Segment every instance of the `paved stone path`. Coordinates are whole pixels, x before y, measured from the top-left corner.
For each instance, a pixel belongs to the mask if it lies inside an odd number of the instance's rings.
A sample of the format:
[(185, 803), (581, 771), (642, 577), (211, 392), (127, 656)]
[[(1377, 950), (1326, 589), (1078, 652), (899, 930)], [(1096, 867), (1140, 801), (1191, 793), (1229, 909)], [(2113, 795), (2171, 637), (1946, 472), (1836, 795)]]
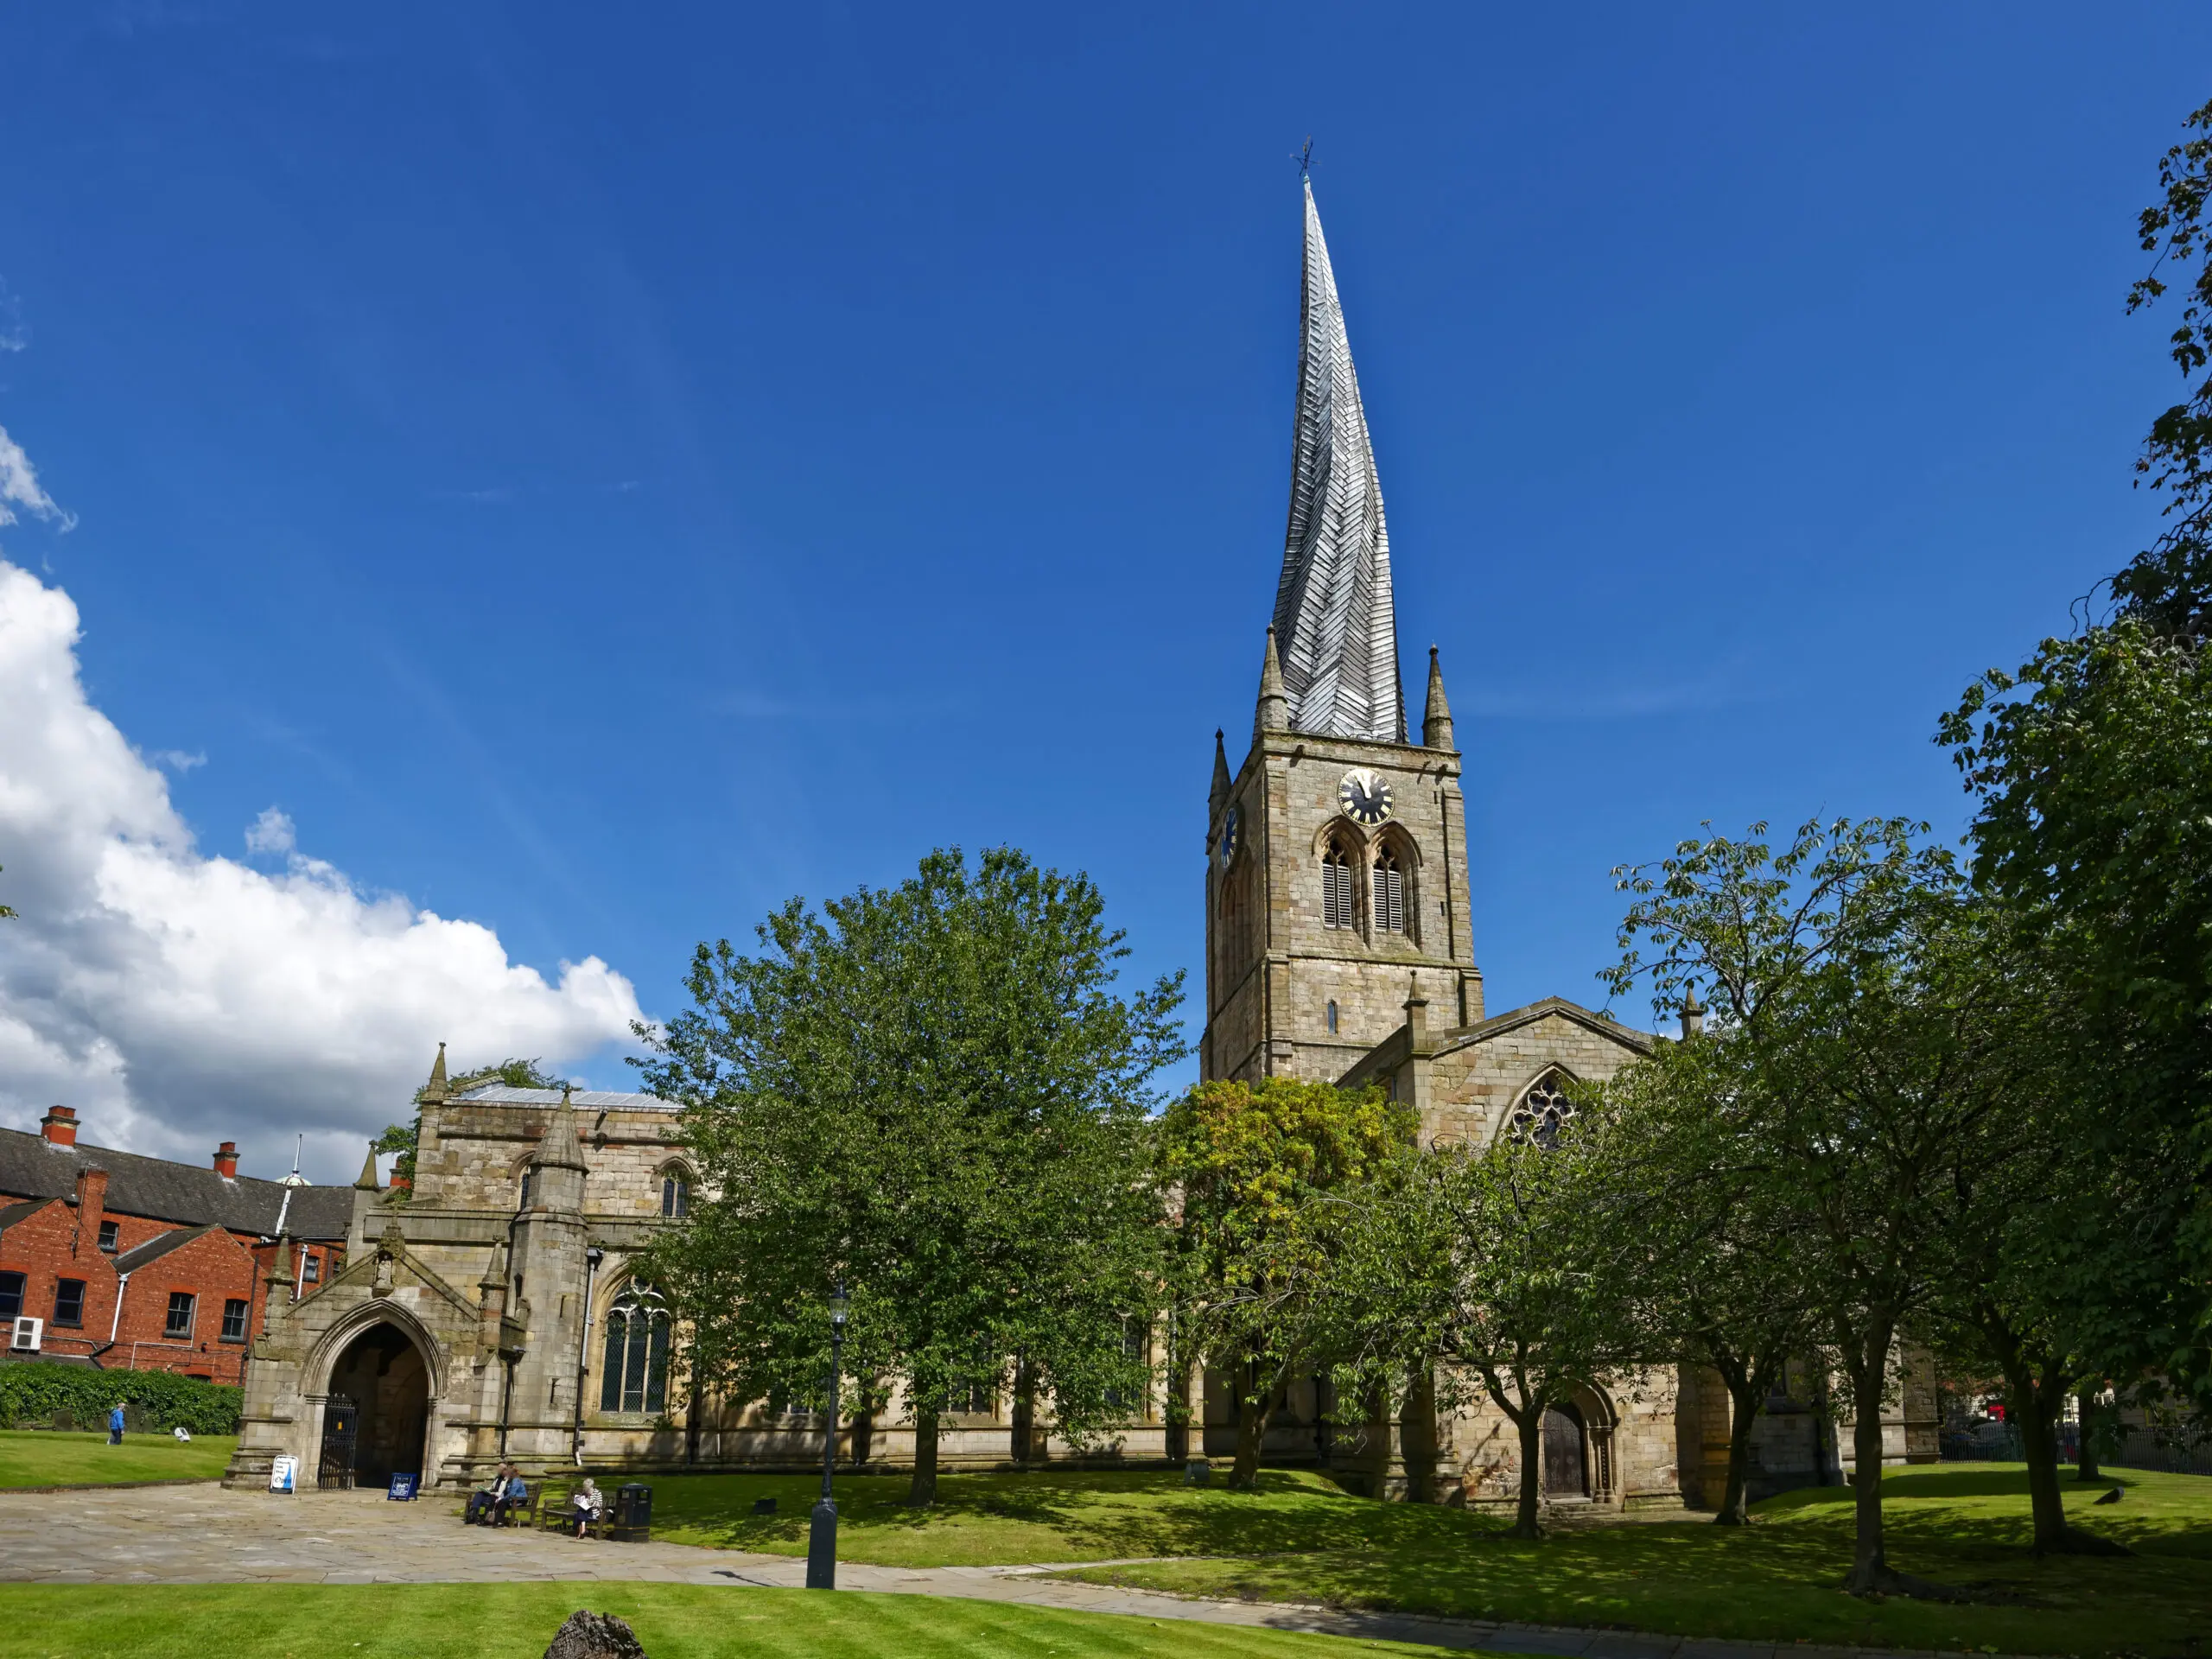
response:
[[(515, 1529), (463, 1528), (442, 1498), (395, 1504), (378, 1493), (309, 1493), (283, 1497), (207, 1485), (48, 1493), (0, 1492), (0, 1580), (50, 1583), (404, 1583), (509, 1581), (652, 1582), (795, 1588), (804, 1584), (804, 1563), (798, 1559), (661, 1543), (613, 1544)], [(1728, 1642), (1180, 1597), (1056, 1580), (1053, 1566), (906, 1569), (845, 1563), (839, 1567), (840, 1589), (963, 1597), (1096, 1612), (1332, 1634), (1465, 1649), (1612, 1659), (1935, 1659), (1887, 1650)]]

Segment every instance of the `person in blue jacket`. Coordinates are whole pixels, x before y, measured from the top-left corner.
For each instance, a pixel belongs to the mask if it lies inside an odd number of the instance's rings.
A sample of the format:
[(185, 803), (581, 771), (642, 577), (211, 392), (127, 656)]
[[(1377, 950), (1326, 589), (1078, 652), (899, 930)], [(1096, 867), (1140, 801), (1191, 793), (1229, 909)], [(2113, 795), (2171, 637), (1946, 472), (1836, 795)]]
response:
[(112, 1408), (108, 1416), (109, 1442), (110, 1446), (120, 1446), (123, 1442), (124, 1429), (124, 1411), (122, 1403), (118, 1402)]

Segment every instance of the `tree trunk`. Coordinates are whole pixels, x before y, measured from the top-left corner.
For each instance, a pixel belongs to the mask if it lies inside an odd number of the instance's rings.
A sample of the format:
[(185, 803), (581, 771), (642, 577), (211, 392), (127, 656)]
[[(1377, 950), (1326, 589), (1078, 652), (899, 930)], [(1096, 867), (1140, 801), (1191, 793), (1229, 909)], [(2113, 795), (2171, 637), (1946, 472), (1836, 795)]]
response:
[(1713, 1523), (1725, 1526), (1749, 1525), (1747, 1485), (1751, 1435), (1758, 1414), (1763, 1410), (1774, 1365), (1754, 1360), (1749, 1366), (1722, 1373), (1729, 1392), (1732, 1406), (1728, 1461), (1724, 1490)]
[(1407, 1502), (1431, 1505), (1437, 1501), (1435, 1472), (1437, 1435), (1435, 1416), (1433, 1367), (1417, 1359), (1408, 1378), (1401, 1410), (1400, 1443), (1405, 1471)]
[(1539, 1519), (1541, 1484), (1541, 1427), (1543, 1408), (1541, 1402), (1512, 1415), (1519, 1436), (1520, 1467), (1518, 1502), (1512, 1536), (1534, 1541), (1542, 1536)]
[[(1166, 1455), (1172, 1465), (1183, 1465), (1193, 1454), (1192, 1424), (1192, 1414), (1189, 1403), (1192, 1370), (1190, 1357), (1179, 1346), (1171, 1347), (1171, 1357), (1166, 1371), (1166, 1400), (1164, 1403)], [(1203, 1425), (1200, 1421), (1200, 1437), (1202, 1451)]]
[(1255, 1491), (1258, 1471), (1267, 1422), (1274, 1407), (1280, 1386), (1271, 1382), (1262, 1391), (1255, 1366), (1250, 1370), (1249, 1387), (1239, 1393), (1236, 1447), (1229, 1484), (1232, 1491)]
[(1367, 1460), (1370, 1497), (1381, 1501), (1388, 1497), (1389, 1474), (1392, 1461), (1391, 1431), (1388, 1392), (1382, 1382), (1371, 1384), (1366, 1397), (1363, 1452)]
[(859, 1403), (850, 1426), (850, 1462), (855, 1469), (864, 1469), (871, 1456), (875, 1404), (872, 1391), (861, 1389)]
[(2097, 1422), (2098, 1408), (2093, 1389), (2084, 1389), (2076, 1395), (2079, 1422), (2076, 1478), (2080, 1482), (2094, 1482), (2102, 1479), (2093, 1431)]
[(937, 1494), (939, 1412), (934, 1405), (915, 1407), (915, 1455), (907, 1505), (918, 1508), (933, 1506)]
[(2024, 1369), (2018, 1377), (2007, 1375), (2008, 1407), (2020, 1433), (2024, 1461), (2026, 1465), (2033, 1530), (2033, 1548), (2037, 1555), (2062, 1548), (2068, 1531), (2058, 1478), (2053, 1400)]
[(1010, 1427), (1012, 1459), (1017, 1465), (1027, 1467), (1031, 1459), (1034, 1433), (1035, 1390), (1033, 1375), (1026, 1359), (1017, 1359), (1014, 1379), (1014, 1393)]
[(1893, 1576), (1885, 1559), (1881, 1496), (1883, 1455), (1882, 1401), (1892, 1332), (1887, 1321), (1881, 1321), (1874, 1330), (1861, 1333), (1858, 1351), (1848, 1354), (1846, 1361), (1855, 1399), (1853, 1485), (1855, 1531), (1853, 1560), (1843, 1588), (1852, 1594), (1866, 1594), (1891, 1589)]
[(2041, 1378), (2023, 1361), (2017, 1378), (2007, 1370), (2007, 1408), (2018, 1424), (2028, 1475), (2033, 1522), (2033, 1549), (2037, 1555), (2050, 1554), (2122, 1555), (2133, 1553), (2117, 1542), (2071, 1527), (2065, 1517), (2056, 1444), (2056, 1421), (2066, 1391), (2057, 1379), (2058, 1360), (2047, 1355)]

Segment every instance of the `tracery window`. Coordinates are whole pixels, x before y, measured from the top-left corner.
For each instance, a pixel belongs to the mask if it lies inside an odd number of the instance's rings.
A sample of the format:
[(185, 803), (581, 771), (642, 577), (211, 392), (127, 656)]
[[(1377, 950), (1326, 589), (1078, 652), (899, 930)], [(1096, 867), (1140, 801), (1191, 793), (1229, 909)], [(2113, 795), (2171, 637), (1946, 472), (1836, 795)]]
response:
[(1515, 1135), (1548, 1149), (1556, 1146), (1563, 1125), (1574, 1116), (1575, 1107), (1564, 1088), (1565, 1076), (1554, 1068), (1532, 1084), (1513, 1114), (1512, 1127)]
[(1332, 929), (1354, 927), (1355, 924), (1352, 894), (1351, 861), (1342, 841), (1332, 836), (1325, 849), (1322, 861), (1323, 895), (1323, 926)]
[(1378, 854), (1373, 869), (1372, 894), (1376, 930), (1402, 935), (1406, 932), (1405, 879), (1396, 850), (1386, 846)]
[(671, 1319), (659, 1294), (650, 1286), (632, 1282), (625, 1287), (608, 1313), (601, 1403), (601, 1411), (661, 1413), (664, 1408)]

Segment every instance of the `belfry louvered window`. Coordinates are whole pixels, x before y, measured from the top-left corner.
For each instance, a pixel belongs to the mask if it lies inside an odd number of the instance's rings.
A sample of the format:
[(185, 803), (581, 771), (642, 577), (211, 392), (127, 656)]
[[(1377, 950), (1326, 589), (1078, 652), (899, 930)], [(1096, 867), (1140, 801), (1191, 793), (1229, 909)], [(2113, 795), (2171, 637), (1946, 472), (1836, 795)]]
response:
[(1332, 838), (1325, 849), (1322, 863), (1323, 893), (1322, 917), (1325, 928), (1350, 928), (1355, 925), (1352, 896), (1351, 866), (1350, 858), (1341, 842)]
[(1373, 896), (1376, 925), (1379, 930), (1401, 935), (1406, 931), (1405, 882), (1397, 854), (1386, 847), (1378, 855), (1373, 869)]

